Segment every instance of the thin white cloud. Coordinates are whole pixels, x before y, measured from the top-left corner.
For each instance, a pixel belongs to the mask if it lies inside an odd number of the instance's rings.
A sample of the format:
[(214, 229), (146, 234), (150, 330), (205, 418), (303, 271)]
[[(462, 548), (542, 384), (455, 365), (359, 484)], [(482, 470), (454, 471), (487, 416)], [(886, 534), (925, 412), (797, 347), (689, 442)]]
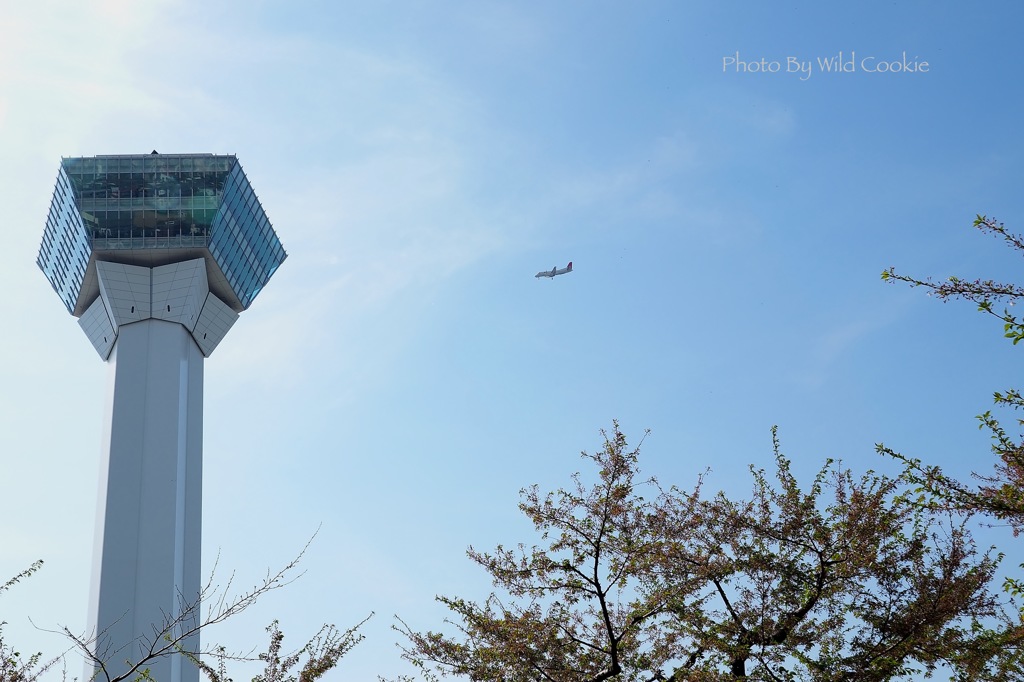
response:
[[(223, 32), (216, 22), (193, 22), (165, 2), (138, 8), (121, 0), (112, 0), (90, 10), (82, 6), (62, 14), (47, 2), (7, 18), (3, 58), (26, 67), (7, 71), (0, 102), (17, 131), (3, 131), (8, 159), (41, 155), (55, 166), (61, 155), (159, 150), (238, 152), (291, 256), (241, 323), (216, 364), (229, 375), (275, 381), (304, 376), (310, 368), (311, 348), (339, 353), (367, 316), (402, 299), (421, 299), (453, 273), (498, 249), (509, 238), (487, 206), (475, 203), (467, 186), (474, 181), (483, 147), (474, 136), (480, 129), (472, 99), (414, 61), (387, 57), (328, 42), (285, 35)], [(288, 101), (288, 107), (258, 106), (267, 95)], [(125, 39), (96, 41), (95, 35), (109, 35), (112, 26)], [(345, 150), (320, 154), (318, 148)]]
[(142, 45), (152, 45), (151, 37), (158, 33), (157, 22), (165, 2), (130, 3), (110, 0), (98, 3), (70, 3), (57, 0), (45, 0), (41, 2), (11, 4), (0, 21), (0, 108), (4, 116), (0, 139), (6, 158), (19, 151), (53, 154), (87, 153), (80, 146), (94, 127), (114, 117), (123, 122), (152, 109), (156, 102), (134, 87), (134, 76), (145, 68), (145, 64), (129, 58)]
[[(900, 319), (910, 305), (914, 305), (917, 292), (905, 292), (901, 294), (886, 297), (881, 301), (875, 300), (856, 306), (844, 307), (843, 321), (826, 327), (809, 338), (802, 367), (793, 375), (797, 382), (811, 389), (819, 388), (829, 381), (837, 370), (837, 366), (849, 358), (858, 345)], [(889, 295), (895, 292), (884, 292)]]

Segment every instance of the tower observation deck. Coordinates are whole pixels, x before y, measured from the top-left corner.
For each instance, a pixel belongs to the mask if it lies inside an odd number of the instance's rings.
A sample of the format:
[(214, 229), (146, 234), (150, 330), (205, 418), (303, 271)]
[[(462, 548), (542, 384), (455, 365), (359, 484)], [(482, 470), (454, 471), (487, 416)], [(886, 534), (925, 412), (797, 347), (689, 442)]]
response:
[[(111, 385), (106, 411), (89, 621), (94, 653), (113, 677), (147, 656), (156, 636), (182, 636), (198, 623), (200, 583), (203, 364), (287, 256), (235, 155), (154, 154), (64, 158), (60, 167), (37, 262), (70, 314), (74, 315), (100, 357), (111, 367)], [(146, 664), (153, 679), (172, 682), (198, 681), (198, 669), (182, 654), (169, 652)], [(199, 652), (198, 631), (181, 641), (184, 651)]]

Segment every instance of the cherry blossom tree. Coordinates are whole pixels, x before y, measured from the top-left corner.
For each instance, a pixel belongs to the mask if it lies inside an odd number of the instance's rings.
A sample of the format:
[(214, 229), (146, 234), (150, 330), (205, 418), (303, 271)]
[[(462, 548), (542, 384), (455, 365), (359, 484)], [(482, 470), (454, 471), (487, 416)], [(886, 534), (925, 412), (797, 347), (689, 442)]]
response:
[[(15, 647), (5, 640), (3, 629), (7, 622), (0, 622), (0, 682), (36, 682), (41, 676), (60, 662), (60, 658), (44, 659), (42, 653), (37, 653), (24, 657)], [(0, 587), (0, 595), (36, 572), (44, 565), (40, 560), (35, 562), (29, 567), (4, 583)]]
[(480, 602), (461, 597), (438, 597), (451, 613), (443, 631), (419, 631), (400, 619), (395, 627), (404, 637), (403, 653), (429, 681), (448, 674), (475, 680), (543, 680), (554, 682), (725, 680), (889, 680), (944, 669), (965, 679), (1001, 679), (1022, 669), (992, 624), (1009, 620), (1000, 597), (989, 590), (999, 558), (978, 550), (961, 519), (913, 503), (904, 481), (869, 472), (859, 477), (828, 460), (808, 486), (800, 487), (774, 437), (775, 476), (754, 468), (752, 495), (743, 501), (703, 492), (705, 480), (686, 490), (640, 479), (638, 456), (616, 425), (598, 453), (582, 455), (598, 471), (591, 485), (578, 473), (568, 488), (543, 495), (536, 486), (522, 490), (521, 508), (539, 533), (538, 544), (469, 551), (469, 557), (491, 575), (496, 591)]
[[(982, 427), (988, 429), (992, 437), (992, 450), (996, 458), (994, 469), (990, 474), (975, 473), (975, 482), (964, 482), (948, 476), (938, 467), (904, 455), (882, 444), (877, 445), (878, 451), (907, 463), (909, 475), (930, 494), (933, 503), (970, 512), (979, 512), (1008, 523), (1017, 535), (1024, 530), (1024, 440), (1009, 434), (990, 410), (978, 416)], [(882, 273), (883, 281), (927, 288), (929, 294), (943, 302), (960, 299), (974, 303), (979, 311), (994, 316), (1002, 323), (1004, 336), (1017, 345), (1024, 337), (1024, 321), (1009, 310), (1016, 302), (1024, 298), (1024, 287), (1017, 284), (978, 279), (970, 280), (952, 276), (938, 283), (929, 278), (921, 279), (899, 273), (892, 267)], [(1012, 232), (996, 219), (978, 214), (973, 226), (982, 232), (1002, 239), (1009, 248), (1024, 254), (1024, 236)], [(1024, 397), (1017, 388), (994, 393), (995, 406), (1017, 410), (1024, 408)]]
[[(264, 595), (290, 583), (306, 548), (294, 559), (277, 572), (272, 571), (251, 588), (235, 593), (230, 580), (221, 588), (213, 583), (213, 574), (196, 601), (182, 605), (181, 613), (155, 625), (151, 635), (133, 645), (130, 651), (108, 651), (96, 646), (102, 639), (102, 633), (78, 634), (65, 627), (58, 631), (71, 642), (71, 649), (63, 655), (47, 659), (40, 653), (25, 657), (4, 639), (3, 626), (0, 622), (0, 682), (39, 682), (44, 674), (63, 663), (65, 656), (72, 651), (85, 658), (95, 670), (92, 679), (98, 682), (121, 682), (140, 679), (150, 680), (150, 668), (155, 661), (168, 656), (181, 655), (192, 661), (211, 682), (232, 682), (227, 673), (230, 666), (240, 661), (262, 661), (265, 671), (254, 678), (255, 682), (315, 682), (337, 666), (342, 657), (363, 639), (358, 630), (369, 618), (344, 631), (331, 624), (324, 624), (313, 637), (297, 650), (289, 652), (283, 649), (284, 636), (275, 620), (267, 629), (271, 637), (266, 651), (256, 654), (256, 647), (250, 652), (230, 652), (217, 645), (198, 652), (185, 647), (193, 635), (237, 616)], [(44, 563), (38, 560), (32, 566), (0, 586), (1, 594), (39, 570)]]

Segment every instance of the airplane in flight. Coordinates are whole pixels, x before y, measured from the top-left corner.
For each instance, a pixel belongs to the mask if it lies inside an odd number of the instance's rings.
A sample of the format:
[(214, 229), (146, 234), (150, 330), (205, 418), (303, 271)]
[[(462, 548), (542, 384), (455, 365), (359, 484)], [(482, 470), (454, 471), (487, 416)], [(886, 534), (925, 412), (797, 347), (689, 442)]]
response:
[(541, 277), (553, 278), (556, 276), (572, 272), (573, 267), (571, 260), (566, 267), (561, 269), (554, 267), (550, 270), (541, 271), (536, 274), (534, 278), (543, 278)]

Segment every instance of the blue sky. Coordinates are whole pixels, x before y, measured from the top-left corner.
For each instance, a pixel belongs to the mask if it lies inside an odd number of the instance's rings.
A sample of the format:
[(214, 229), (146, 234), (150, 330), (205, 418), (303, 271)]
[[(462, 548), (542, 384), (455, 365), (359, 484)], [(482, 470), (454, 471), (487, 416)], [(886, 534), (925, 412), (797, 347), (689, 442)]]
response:
[[(263, 627), (276, 616), (295, 645), (326, 620), (346, 626), (376, 612), (340, 673), (358, 680), (410, 671), (398, 657), (392, 614), (421, 629), (441, 625), (435, 593), (484, 598), (490, 584), (463, 555), (466, 548), (534, 540), (516, 507), (520, 487), (564, 485), (615, 417), (634, 440), (650, 427), (641, 467), (665, 482), (688, 486), (710, 466), (709, 488), (746, 492), (748, 464), (771, 465), (770, 427), (778, 423), (784, 450), (804, 475), (832, 456), (859, 470), (893, 468), (872, 451), (878, 441), (963, 474), (988, 467), (988, 442), (972, 417), (990, 407), (992, 391), (1020, 384), (1020, 357), (993, 318), (879, 281), (888, 265), (911, 274), (1019, 279), (1020, 258), (969, 228), (975, 213), (994, 215), (1024, 232), (1019, 35), (1024, 9), (1015, 2), (703, 3), (336, 2), (53, 0), (6, 6), (0, 18), (0, 193), (7, 227), (0, 259), (0, 334), (1, 577), (44, 558), (44, 571), (2, 599), (8, 635), (24, 650), (58, 651), (63, 640), (32, 626), (85, 628), (106, 369), (34, 264), (60, 156), (159, 151), (236, 153), (290, 256), (206, 365), (204, 561), (235, 569), (242, 585), (290, 559), (319, 526), (300, 580), (206, 638), (238, 646), (263, 641)], [(904, 58), (928, 72), (868, 73), (862, 66)], [(746, 62), (780, 62), (778, 73), (742, 73), (722, 60), (738, 55)], [(842, 52), (857, 71), (825, 74), (816, 64)], [(572, 260), (574, 273), (548, 282), (532, 274)], [(983, 531), (1014, 558), (1021, 548), (1002, 531)], [(813, 65), (810, 77), (784, 72), (790, 57)]]

